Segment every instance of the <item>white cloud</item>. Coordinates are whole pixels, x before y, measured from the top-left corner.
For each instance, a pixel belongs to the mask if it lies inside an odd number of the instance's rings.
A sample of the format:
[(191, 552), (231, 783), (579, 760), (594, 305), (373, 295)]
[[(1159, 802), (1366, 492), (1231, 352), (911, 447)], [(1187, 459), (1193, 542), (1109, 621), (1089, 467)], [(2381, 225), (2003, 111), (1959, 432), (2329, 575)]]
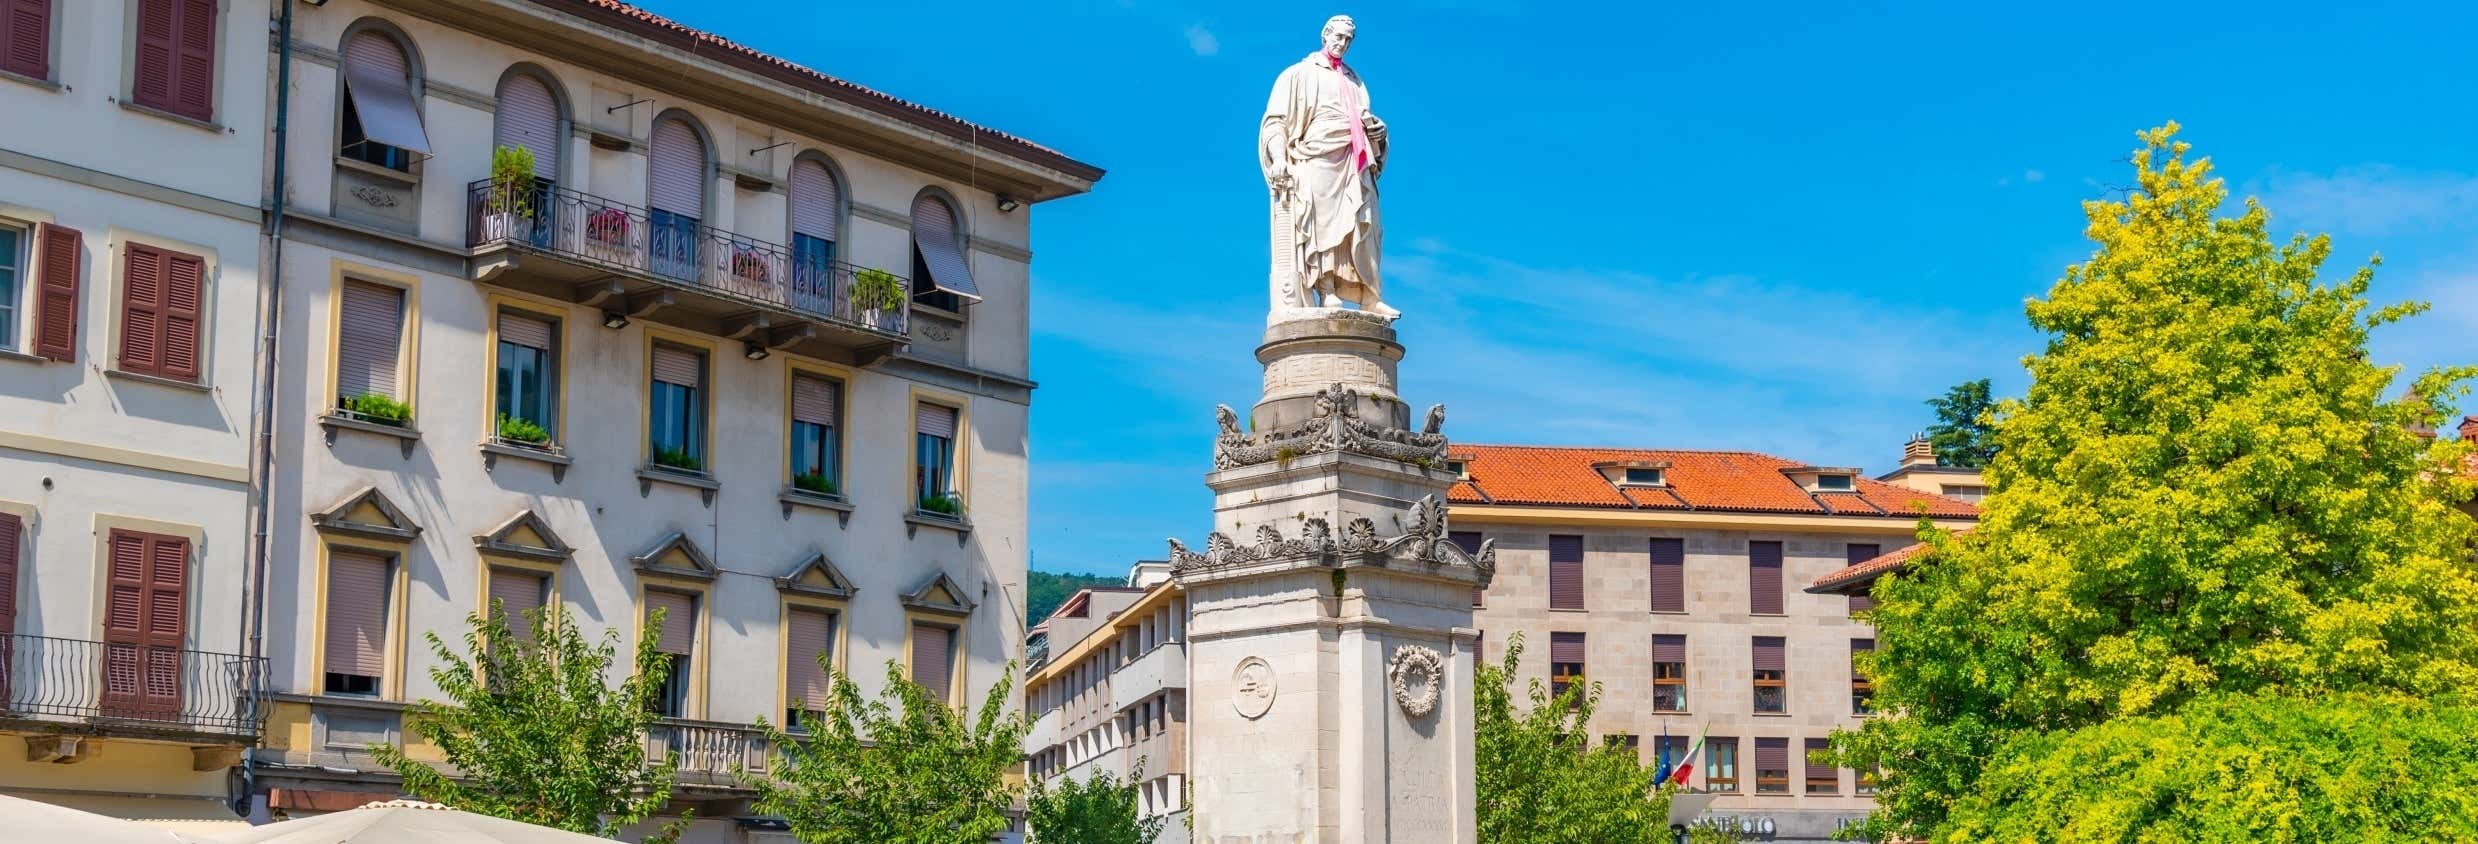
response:
[(1186, 26), (1185, 34), (1189, 47), (1196, 56), (1212, 56), (1217, 54), (1219, 49), (1218, 39), (1202, 21)]
[(2046, 175), (2043, 171), (2036, 169), (2029, 169), (2023, 172), (2022, 178), (2025, 182), (2034, 183), (2038, 183), (2044, 181)]

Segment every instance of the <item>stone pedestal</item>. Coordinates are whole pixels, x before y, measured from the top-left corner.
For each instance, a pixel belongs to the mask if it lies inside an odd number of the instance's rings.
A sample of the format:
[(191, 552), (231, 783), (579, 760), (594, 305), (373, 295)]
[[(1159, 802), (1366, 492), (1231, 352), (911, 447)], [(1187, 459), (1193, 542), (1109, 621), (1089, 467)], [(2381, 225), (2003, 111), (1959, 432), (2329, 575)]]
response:
[(1446, 540), (1443, 411), (1432, 410), (1422, 431), (1407, 430), (1405, 406), (1392, 387), (1401, 349), (1383, 322), (1319, 315), (1272, 325), (1258, 354), (1268, 373), (1253, 432), (1239, 430), (1236, 414), (1222, 408), (1215, 469), (1206, 479), (1216, 496), (1215, 529), (1200, 551), (1172, 542), (1173, 570), (1188, 595), (1192, 823), (1196, 841), (1214, 844), (1325, 842), (1474, 842), (1471, 590), (1493, 574), (1493, 548), (1472, 553)]

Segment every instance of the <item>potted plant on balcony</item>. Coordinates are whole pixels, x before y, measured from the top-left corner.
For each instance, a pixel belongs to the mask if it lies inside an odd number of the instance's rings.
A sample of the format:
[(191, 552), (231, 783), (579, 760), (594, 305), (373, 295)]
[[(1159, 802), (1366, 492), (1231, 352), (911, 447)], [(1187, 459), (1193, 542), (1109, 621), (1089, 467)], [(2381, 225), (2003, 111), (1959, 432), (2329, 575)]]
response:
[(627, 244), (630, 233), (630, 218), (622, 208), (603, 208), (588, 215), (586, 222), (586, 237), (598, 246), (610, 248), (623, 248)]
[(361, 421), (393, 427), (405, 427), (411, 415), (411, 408), (405, 403), (380, 393), (365, 393), (342, 401), (342, 408), (350, 417)]
[(821, 472), (810, 472), (797, 475), (793, 478), (793, 486), (800, 491), (826, 496), (838, 496), (838, 486)]
[(524, 147), (497, 146), (493, 151), (491, 184), (486, 193), (483, 226), (483, 241), (488, 242), (507, 239), (520, 220), (529, 223), (533, 216), (532, 200), (535, 160), (531, 151)]
[(658, 448), (653, 455), (653, 462), (656, 466), (688, 472), (702, 472), (702, 461), (684, 448)]
[(921, 512), (961, 521), (963, 508), (960, 498), (952, 493), (924, 495), (917, 504)]
[(885, 271), (874, 268), (864, 268), (854, 274), (852, 293), (853, 306), (859, 311), (863, 322), (873, 326), (882, 325), (881, 317), (884, 312), (900, 309), (906, 292), (903, 280)]
[(499, 439), (505, 443), (540, 449), (546, 449), (550, 440), (549, 432), (541, 425), (531, 420), (501, 414), (496, 425), (496, 432)]
[(770, 282), (770, 277), (768, 256), (763, 250), (747, 246), (736, 246), (733, 251), (730, 261), (730, 270), (733, 275), (744, 280), (761, 285)]

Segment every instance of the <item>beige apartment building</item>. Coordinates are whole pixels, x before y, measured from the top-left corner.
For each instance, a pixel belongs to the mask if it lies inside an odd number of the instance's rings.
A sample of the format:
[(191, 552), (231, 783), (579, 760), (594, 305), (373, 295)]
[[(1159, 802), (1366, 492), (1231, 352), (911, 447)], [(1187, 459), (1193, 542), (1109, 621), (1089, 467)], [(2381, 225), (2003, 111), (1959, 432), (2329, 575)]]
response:
[[(281, 363), (268, 617), (273, 702), (252, 785), (274, 815), (345, 808), (398, 786), (365, 748), (385, 742), (437, 759), (404, 731), (407, 705), (436, 695), (425, 631), (452, 640), (491, 599), (513, 608), (561, 607), (593, 634), (617, 629), (631, 641), (654, 608), (667, 610), (660, 647), (675, 667), (647, 758), (681, 769), (671, 812), (697, 810), (687, 842), (782, 841), (751, 809), (739, 767), (762, 776), (767, 751), (752, 723), (823, 705), (820, 652), (874, 694), (888, 660), (967, 706), (998, 681), (1024, 639), (1029, 221), (1035, 203), (1088, 191), (1102, 171), (1026, 140), (810, 70), (608, 0), (332, 0), (296, 4), (270, 55), (290, 57), (282, 148)], [(493, 181), (495, 149), (528, 150), (531, 166)]]
[(266, 122), (265, 0), (14, 0), (0, 18), (0, 136), (0, 793), (201, 831), (240, 824), (225, 797), (237, 764), (258, 735), (258, 677), (241, 608), (249, 598), (251, 436), (258, 399), (254, 350), (262, 334), (260, 167)]
[(1832, 732), (1866, 718), (1867, 684), (1852, 671), (1853, 654), (1874, 646), (1863, 599), (1801, 589), (1819, 576), (1912, 544), (1922, 515), (1947, 528), (1970, 525), (1977, 510), (1968, 503), (1864, 477), (1857, 468), (1813, 466), (1753, 452), (1456, 445), (1448, 467), (1463, 478), (1452, 488), (1451, 537), (1469, 549), (1494, 540), (1497, 564), (1494, 583), (1473, 596), (1484, 659), (1500, 659), (1507, 639), (1520, 632), (1525, 649), (1518, 679), (1600, 683), (1604, 696), (1590, 728), (1605, 741), (1635, 746), (1653, 763), (1666, 740), (1675, 765), (1699, 735), (1709, 735), (1687, 785), (1716, 796), (1706, 820), (1766, 834), (1771, 841), (1822, 841), (1870, 809), (1869, 782), (1855, 773), (1808, 760)]
[(1081, 589), (1032, 629), (1025, 689), (1030, 727), (1024, 741), (1029, 774), (1054, 786), (1105, 771), (1137, 786), (1140, 817), (1168, 816), (1157, 841), (1186, 841), (1186, 784), (1189, 771), (1187, 717), (1186, 600), (1164, 562), (1143, 562), (1132, 568), (1126, 586)]

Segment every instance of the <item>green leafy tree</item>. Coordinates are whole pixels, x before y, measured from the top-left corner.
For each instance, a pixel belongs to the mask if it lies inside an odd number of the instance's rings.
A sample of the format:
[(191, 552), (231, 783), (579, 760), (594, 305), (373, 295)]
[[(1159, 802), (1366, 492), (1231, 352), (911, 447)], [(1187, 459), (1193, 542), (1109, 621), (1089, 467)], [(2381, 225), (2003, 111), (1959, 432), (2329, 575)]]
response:
[[(564, 611), (525, 611), (530, 638), (514, 636), (496, 599), (489, 613), (469, 616), (461, 654), (434, 633), (424, 634), (439, 664), (428, 672), (449, 700), (419, 702), (407, 727), (440, 750), (461, 778), (450, 777), (390, 745), (373, 745), (371, 753), (403, 778), (405, 790), (417, 798), (472, 812), (609, 838), (651, 816), (667, 802), (677, 765), (648, 764), (644, 746), (669, 665), (656, 650), (661, 613), (648, 620), (637, 644), (632, 674), (615, 689), (606, 682), (617, 655), (618, 632), (609, 630), (598, 644), (586, 638)], [(679, 831), (677, 822), (656, 837), (665, 840)]]
[(1045, 619), (1058, 608), (1079, 589), (1094, 586), (1117, 586), (1125, 584), (1122, 578), (1110, 576), (1030, 571), (1027, 575), (1027, 617), (1037, 622)]
[(884, 689), (877, 699), (865, 699), (850, 678), (827, 664), (831, 687), (826, 711), (802, 714), (797, 735), (767, 726), (772, 755), (769, 776), (752, 778), (760, 810), (784, 817), (795, 837), (810, 844), (979, 844), (1008, 827), (1007, 813), (1019, 792), (1006, 776), (1023, 762), (1022, 740), (1028, 725), (1007, 705), (1015, 667), (1010, 661), (975, 716), (908, 679), (898, 665), (889, 661)]
[(1984, 378), (1955, 385), (1944, 396), (1927, 400), (1938, 421), (1927, 429), (1927, 435), (1940, 464), (1968, 468), (1983, 468), (1993, 459), (1998, 449), (1995, 441), (1992, 415), (1996, 408), (1991, 392), (1991, 380)]
[[(2327, 238), (2271, 239), (2266, 211), (2251, 199), (2236, 217), (2219, 216), (2227, 191), (2205, 160), (2191, 160), (2173, 125), (2145, 132), (2132, 160), (2137, 184), (2123, 200), (2085, 203), (2096, 252), (2027, 308), (2032, 325), (2050, 336), (2043, 352), (2028, 359), (2030, 392), (1997, 413), (1992, 489), (1976, 529), (1956, 537), (1921, 528), (1932, 549), (1875, 589), (1878, 650), (1866, 662), (1883, 715), (1836, 739), (1845, 765), (1881, 771), (1879, 806), (1866, 834), (1942, 840), (2177, 841), (2307, 841), (2332, 810), (2377, 795), (2315, 791), (2316, 783), (2222, 753), (2261, 741), (2266, 752), (2304, 751), (2320, 709), (2377, 756), (2403, 756), (2419, 769), (2466, 765), (2466, 751), (2408, 739), (2424, 732), (2377, 716), (2407, 700), (2464, 693), (2478, 683), (2478, 581), (2471, 568), (2472, 521), (2445, 504), (2468, 494), (2458, 442), (2430, 443), (2410, 429), (2439, 422), (2470, 367), (2432, 371), (2416, 378), (2408, 399), (2384, 399), (2397, 370), (2368, 362), (2368, 333), (2422, 310), (2418, 304), (2371, 308), (2365, 298), (2373, 267), (2326, 283)], [(2361, 765), (2333, 776), (2370, 789), (2390, 780), (2380, 765)], [(2092, 781), (2034, 800), (2032, 791), (2077, 775)], [(2313, 818), (2249, 810), (2248, 805), (2299, 807)], [(2399, 811), (2434, 812), (2448, 803), (2403, 803)]]
[(1108, 770), (1097, 770), (1084, 782), (1066, 778), (1055, 790), (1036, 777), (1027, 796), (1027, 820), (1034, 840), (1043, 844), (1152, 844), (1168, 820), (1168, 815), (1140, 818), (1137, 783), (1142, 783), (1146, 759), (1139, 759), (1124, 784)]
[(1479, 839), (1486, 844), (1591, 844), (1666, 841), (1669, 795), (1654, 782), (1655, 772), (1643, 765), (1635, 748), (1593, 745), (1587, 728), (1601, 695), (1599, 683), (1575, 684), (1556, 696), (1537, 678), (1528, 682), (1528, 708), (1517, 712), (1515, 676), (1523, 648), (1521, 634), (1509, 638), (1501, 665), (1480, 665), (1475, 680), (1475, 785)]

